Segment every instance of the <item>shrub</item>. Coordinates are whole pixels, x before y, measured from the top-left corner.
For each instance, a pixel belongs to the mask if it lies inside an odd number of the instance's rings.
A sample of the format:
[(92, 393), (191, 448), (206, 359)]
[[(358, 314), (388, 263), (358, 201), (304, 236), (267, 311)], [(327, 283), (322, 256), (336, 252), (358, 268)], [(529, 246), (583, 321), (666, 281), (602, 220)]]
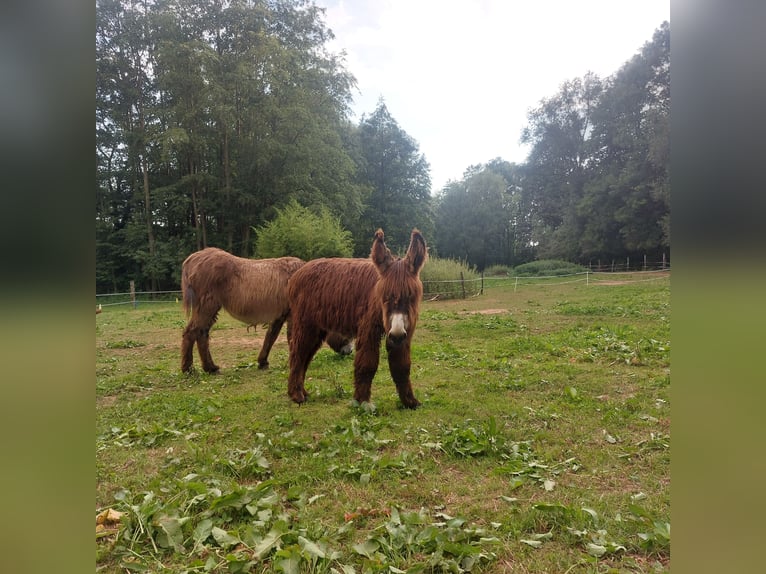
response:
[(512, 271), (512, 276), (525, 277), (557, 276), (568, 275), (585, 272), (587, 269), (581, 265), (561, 260), (539, 260), (516, 266)]
[(451, 259), (443, 259), (436, 257), (430, 257), (420, 273), (424, 288), (424, 298), (437, 298), (441, 299), (462, 298), (465, 291), (465, 296), (471, 296), (477, 294), (480, 288), (480, 276), (476, 269), (463, 262)]
[(256, 229), (255, 253), (257, 257), (265, 258), (270, 257), (295, 256), (306, 261), (322, 257), (351, 257), (353, 250), (353, 242), (350, 232), (342, 228), (339, 220), (333, 216), (327, 208), (323, 206), (313, 210), (300, 205), (293, 199), (283, 210), (277, 210), (278, 214), (274, 220)]
[(501, 276), (503, 277), (512, 275), (512, 269), (505, 265), (501, 265), (497, 264), (488, 267), (484, 269), (484, 273), (485, 277), (494, 277)]

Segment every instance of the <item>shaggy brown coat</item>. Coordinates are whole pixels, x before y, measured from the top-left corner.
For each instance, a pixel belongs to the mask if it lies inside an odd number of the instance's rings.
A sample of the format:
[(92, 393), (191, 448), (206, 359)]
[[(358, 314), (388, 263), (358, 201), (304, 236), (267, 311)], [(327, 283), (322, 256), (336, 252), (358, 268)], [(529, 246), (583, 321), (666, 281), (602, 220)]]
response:
[(292, 321), (292, 333), (289, 342), (290, 366), (288, 393), (291, 399), (299, 404), (305, 401), (308, 394), (304, 386), (305, 375), (310, 362), (328, 334), (333, 331), (350, 338), (356, 338), (354, 365), (354, 399), (361, 403), (370, 401), (372, 380), (378, 368), (381, 339), (385, 334), (389, 368), (402, 404), (408, 408), (416, 408), (420, 404), (413, 394), (410, 378), (410, 347), (417, 320), (423, 289), (419, 274), (427, 256), (426, 241), (417, 229), (413, 230), (409, 247), (404, 258), (395, 258), (385, 244), (383, 231), (379, 229), (375, 235), (369, 259), (326, 258), (309, 261), (291, 277), (288, 284)]
[(184, 373), (191, 369), (193, 361), (193, 347), (196, 342), (203, 369), (211, 374), (220, 370), (211, 357), (209, 346), (210, 331), (222, 307), (235, 318), (249, 325), (269, 324), (258, 359), (259, 369), (268, 367), (268, 355), (283, 325), (289, 316), (287, 285), (289, 277), (305, 263), (301, 259), (294, 257), (255, 260), (237, 257), (217, 248), (210, 247), (191, 254), (183, 263), (182, 274), (183, 307), (187, 315), (191, 315), (182, 337), (181, 369)]

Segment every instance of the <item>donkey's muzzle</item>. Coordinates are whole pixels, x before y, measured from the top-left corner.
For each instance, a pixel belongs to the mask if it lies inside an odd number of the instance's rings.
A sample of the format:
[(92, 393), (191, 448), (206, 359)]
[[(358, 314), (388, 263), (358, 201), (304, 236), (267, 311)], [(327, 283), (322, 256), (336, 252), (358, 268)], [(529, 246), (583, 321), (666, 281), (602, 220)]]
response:
[(391, 315), (390, 320), (391, 326), (387, 334), (387, 340), (389, 345), (395, 346), (399, 346), (406, 340), (408, 323), (406, 316), (401, 313), (395, 313)]
[(396, 347), (401, 346), (403, 342), (407, 339), (407, 334), (408, 333), (404, 332), (400, 334), (396, 334), (388, 333), (387, 340), (388, 346), (392, 347)]

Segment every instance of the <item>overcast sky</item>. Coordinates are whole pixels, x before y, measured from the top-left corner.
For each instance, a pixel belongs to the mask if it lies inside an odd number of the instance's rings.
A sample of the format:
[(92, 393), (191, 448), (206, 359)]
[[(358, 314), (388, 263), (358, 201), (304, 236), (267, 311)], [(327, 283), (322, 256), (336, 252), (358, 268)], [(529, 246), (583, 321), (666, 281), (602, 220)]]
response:
[(326, 22), (337, 38), (328, 46), (335, 53), (345, 49), (347, 69), (356, 77), (358, 93), (354, 93), (356, 120), (373, 112), (381, 96), (400, 127), (416, 140), (431, 167), (432, 193), (438, 192), (449, 179), (461, 179), (466, 168), (498, 157), (521, 164), (529, 151), (518, 143), (528, 110), (537, 106), (541, 99), (555, 95), (563, 82), (593, 72), (603, 78), (614, 73), (647, 43), (663, 21), (670, 20), (670, 0), (316, 0), (318, 5), (326, 7)]

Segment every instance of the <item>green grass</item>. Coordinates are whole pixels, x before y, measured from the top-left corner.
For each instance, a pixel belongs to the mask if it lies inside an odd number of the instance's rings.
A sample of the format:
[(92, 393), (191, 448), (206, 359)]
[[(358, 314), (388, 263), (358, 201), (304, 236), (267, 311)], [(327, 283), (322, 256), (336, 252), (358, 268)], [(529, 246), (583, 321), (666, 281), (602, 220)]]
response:
[(373, 405), (352, 406), (352, 357), (339, 357), (325, 346), (310, 365), (306, 386), (312, 396), (302, 407), (291, 403), (286, 395), (287, 348), (282, 336), (272, 351), (269, 370), (259, 371), (255, 360), (265, 331), (250, 331), (223, 312), (211, 334), (211, 350), (222, 371), (220, 375), (180, 374), (180, 337), (185, 321), (179, 304), (107, 308), (96, 319), (96, 511), (121, 511), (120, 519), (97, 534), (97, 570), (103, 572), (461, 572), (668, 572), (670, 567), (670, 337), (669, 278), (620, 285), (544, 284), (516, 288), (505, 281), (468, 300), (424, 301), (413, 347), (412, 385), (423, 406), (415, 412), (401, 408), (384, 359), (373, 384)]

